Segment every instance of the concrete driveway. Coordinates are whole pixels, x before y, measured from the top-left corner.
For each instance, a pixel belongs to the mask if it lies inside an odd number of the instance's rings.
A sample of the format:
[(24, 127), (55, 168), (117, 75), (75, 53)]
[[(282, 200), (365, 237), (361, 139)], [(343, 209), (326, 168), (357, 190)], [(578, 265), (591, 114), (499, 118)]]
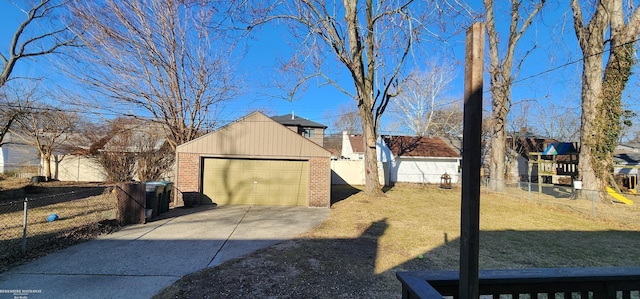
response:
[(185, 275), (209, 267), (213, 267), (229, 260), (294, 237), (309, 230), (318, 225), (328, 217), (328, 208), (242, 206), (203, 206), (191, 209), (175, 209), (161, 215), (165, 218), (142, 225), (130, 225), (117, 232), (51, 254), (30, 263), (0, 274), (0, 298), (149, 298)]

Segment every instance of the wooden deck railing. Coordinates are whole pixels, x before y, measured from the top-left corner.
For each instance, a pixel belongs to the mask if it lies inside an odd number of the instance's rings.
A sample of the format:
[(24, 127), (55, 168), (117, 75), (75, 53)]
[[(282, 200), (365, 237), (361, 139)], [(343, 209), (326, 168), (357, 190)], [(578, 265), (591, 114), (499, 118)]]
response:
[[(619, 298), (623, 299), (640, 298), (640, 267), (622, 267), (618, 268), (559, 268), (496, 270), (480, 270), (479, 275), (479, 294), (490, 296), (485, 298), (517, 298), (521, 295), (527, 295), (531, 298), (538, 298), (539, 293), (544, 298), (591, 298), (595, 299), (610, 298)], [(424, 271), (420, 272), (399, 272), (395, 274), (402, 284), (402, 298), (411, 299), (417, 298), (430, 299), (448, 297), (459, 298), (458, 271)]]

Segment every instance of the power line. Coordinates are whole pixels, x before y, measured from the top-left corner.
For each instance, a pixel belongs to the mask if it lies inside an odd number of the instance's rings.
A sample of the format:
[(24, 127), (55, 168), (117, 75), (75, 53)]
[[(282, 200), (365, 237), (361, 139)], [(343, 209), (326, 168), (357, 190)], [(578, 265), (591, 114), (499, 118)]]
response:
[(541, 76), (545, 74), (550, 73), (557, 70), (583, 61), (588, 58), (604, 54), (611, 51), (613, 48), (620, 47), (632, 44), (640, 40), (640, 39), (636, 39), (631, 41), (600, 52), (572, 61), (566, 63), (541, 72), (536, 74), (525, 77), (524, 78), (513, 81), (512, 84), (518, 83)]

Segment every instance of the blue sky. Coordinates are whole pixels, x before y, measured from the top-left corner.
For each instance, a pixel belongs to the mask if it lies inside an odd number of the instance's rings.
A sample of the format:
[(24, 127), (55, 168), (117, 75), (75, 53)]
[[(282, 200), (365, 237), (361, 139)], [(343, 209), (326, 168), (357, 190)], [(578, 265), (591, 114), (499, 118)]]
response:
[[(538, 122), (545, 122), (543, 111), (550, 103), (557, 106), (570, 107), (579, 112), (580, 76), (580, 63), (571, 64), (554, 71), (550, 70), (581, 58), (581, 54), (576, 42), (572, 24), (564, 22), (563, 18), (570, 17), (568, 4), (555, 4), (544, 11), (542, 22), (536, 22), (521, 42), (519, 53), (535, 48), (523, 65), (513, 89), (514, 106), (512, 110), (515, 115), (525, 107), (532, 127)], [(279, 27), (269, 27), (258, 33), (256, 39), (243, 42), (247, 55), (241, 59), (235, 69), (246, 78), (244, 95), (227, 105), (222, 116), (223, 121), (229, 121), (257, 109), (264, 110), (271, 114), (279, 115), (291, 113), (331, 126), (332, 118), (337, 116), (339, 106), (355, 105), (355, 101), (331, 86), (318, 87), (316, 83), (309, 84), (307, 91), (296, 100), (289, 101), (275, 97), (272, 92), (263, 87), (271, 82), (277, 57), (285, 59), (292, 50), (283, 39), (285, 33)], [(437, 50), (448, 56), (448, 60), (456, 63), (456, 75), (448, 91), (442, 98), (462, 100), (463, 92), (464, 62), (464, 33), (449, 38), (449, 44)], [(59, 70), (49, 66), (48, 58), (38, 58), (37, 61), (20, 61), (14, 76), (45, 77), (47, 84), (69, 85), (71, 81), (61, 76)], [(0, 9), (0, 44), (5, 52), (10, 38), (18, 24), (24, 19), (24, 15), (5, 1), (1, 1)], [(625, 93), (625, 108), (640, 112), (638, 100), (638, 75), (634, 75)], [(395, 120), (388, 112), (380, 131), (384, 133)], [(342, 71), (338, 80), (350, 89), (352, 84), (347, 73)], [(424, 61), (442, 60), (442, 55), (430, 57), (424, 57)], [(485, 90), (488, 90), (488, 79), (485, 75)], [(485, 98), (489, 100), (489, 94), (485, 92)], [(499, 11), (498, 16), (506, 16)], [(485, 64), (489, 63), (487, 56)]]

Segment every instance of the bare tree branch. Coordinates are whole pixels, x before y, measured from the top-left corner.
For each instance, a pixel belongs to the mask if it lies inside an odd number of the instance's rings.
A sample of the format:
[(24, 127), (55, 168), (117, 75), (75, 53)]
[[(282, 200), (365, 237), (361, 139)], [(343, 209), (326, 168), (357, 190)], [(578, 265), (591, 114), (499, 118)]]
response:
[(0, 58), (2, 61), (2, 71), (0, 74), (0, 88), (10, 79), (17, 62), (24, 58), (40, 56), (56, 53), (61, 49), (65, 47), (73, 47), (78, 46), (78, 40), (76, 36), (72, 34), (66, 25), (50, 23), (45, 24), (41, 23), (39, 27), (45, 29), (41, 32), (36, 24), (42, 19), (42, 22), (51, 21), (57, 12), (65, 9), (67, 5), (67, 1), (57, 2), (54, 0), (41, 0), (32, 7), (26, 10), (22, 10), (26, 15), (26, 19), (20, 24), (12, 36), (7, 53), (0, 52)]
[[(200, 127), (205, 120), (214, 120), (216, 111), (237, 93), (239, 84), (233, 74), (228, 53), (233, 47), (212, 24), (227, 16), (219, 16), (221, 2), (188, 2), (155, 0), (149, 1), (135, 0), (124, 3), (112, 0), (101, 2), (74, 1), (73, 10), (80, 23), (76, 29), (89, 50), (77, 53), (84, 61), (77, 70), (76, 77), (94, 91), (106, 97), (114, 103), (100, 102), (102, 109), (121, 110), (123, 106), (133, 111), (142, 109), (152, 115), (155, 121), (162, 123), (166, 138), (173, 149), (178, 145), (195, 138), (201, 133)], [(113, 108), (109, 104), (116, 104), (121, 107)]]

